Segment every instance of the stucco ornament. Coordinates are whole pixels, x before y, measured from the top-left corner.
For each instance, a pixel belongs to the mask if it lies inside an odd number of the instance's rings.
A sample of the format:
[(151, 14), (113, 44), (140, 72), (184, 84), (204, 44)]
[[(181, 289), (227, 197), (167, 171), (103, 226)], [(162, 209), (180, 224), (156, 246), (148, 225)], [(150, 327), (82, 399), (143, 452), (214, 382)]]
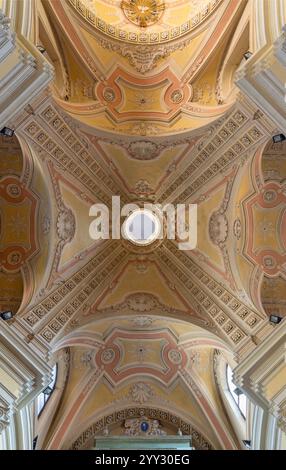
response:
[(139, 383), (133, 385), (130, 389), (129, 393), (131, 398), (133, 402), (142, 404), (147, 402), (147, 401), (151, 399), (154, 394), (153, 391), (149, 385), (143, 382), (139, 382)]
[(160, 151), (160, 150), (156, 144), (150, 141), (141, 140), (139, 141), (131, 142), (128, 148), (128, 154), (133, 158), (139, 160), (151, 160), (155, 158), (159, 155)]
[(165, 431), (161, 429), (161, 426), (158, 420), (148, 418), (142, 415), (142, 418), (136, 419), (130, 419), (126, 420), (124, 426), (125, 426), (125, 430), (124, 434), (130, 436), (155, 436), (162, 435), (160, 436), (167, 435)]
[(131, 320), (133, 325), (137, 327), (146, 327), (151, 326), (153, 322), (153, 318), (146, 316), (137, 316)]
[(137, 294), (136, 294), (128, 299), (127, 301), (128, 307), (132, 310), (140, 312), (151, 311), (152, 309), (156, 307), (156, 303), (155, 299), (147, 294), (141, 293)]
[(158, 22), (162, 15), (165, 9), (165, 5), (164, 1), (160, 0), (128, 0), (130, 1), (122, 0), (121, 7), (127, 19), (131, 22), (137, 26), (143, 27), (147, 27), (152, 25)]
[(57, 223), (57, 232), (60, 239), (66, 241), (64, 242), (68, 242), (72, 240), (75, 234), (76, 225), (75, 218), (75, 217), (71, 209), (64, 209), (66, 210), (60, 212), (58, 216)]

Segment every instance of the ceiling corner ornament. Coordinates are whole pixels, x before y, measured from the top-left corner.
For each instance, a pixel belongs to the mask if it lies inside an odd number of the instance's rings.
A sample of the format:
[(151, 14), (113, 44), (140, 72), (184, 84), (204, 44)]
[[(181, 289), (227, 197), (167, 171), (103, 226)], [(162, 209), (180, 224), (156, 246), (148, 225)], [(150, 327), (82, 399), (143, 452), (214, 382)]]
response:
[(121, 7), (126, 17), (129, 21), (137, 26), (144, 28), (153, 25), (159, 21), (165, 9), (165, 2), (161, 0), (123, 0), (121, 3)]

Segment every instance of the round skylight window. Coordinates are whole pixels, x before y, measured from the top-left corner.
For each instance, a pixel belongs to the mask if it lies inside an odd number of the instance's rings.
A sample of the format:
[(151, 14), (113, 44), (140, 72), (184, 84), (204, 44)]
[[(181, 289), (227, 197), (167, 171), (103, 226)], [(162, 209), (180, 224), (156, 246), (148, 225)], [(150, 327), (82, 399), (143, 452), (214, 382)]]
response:
[(127, 218), (123, 225), (123, 233), (125, 238), (137, 245), (141, 245), (142, 246), (150, 244), (160, 237), (161, 231), (161, 223), (157, 215), (150, 210), (146, 209), (135, 209)]

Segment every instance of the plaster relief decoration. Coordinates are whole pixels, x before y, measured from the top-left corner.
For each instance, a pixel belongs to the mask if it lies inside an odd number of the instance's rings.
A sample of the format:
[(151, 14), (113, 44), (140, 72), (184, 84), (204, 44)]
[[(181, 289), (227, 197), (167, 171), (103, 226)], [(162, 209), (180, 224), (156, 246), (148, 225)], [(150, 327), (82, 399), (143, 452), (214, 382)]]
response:
[(139, 312), (149, 312), (156, 307), (157, 303), (156, 299), (151, 295), (148, 295), (141, 293), (129, 297), (126, 301), (127, 305), (131, 310)]
[[(34, 92), (38, 89), (32, 69), (46, 62), (46, 70), (54, 69), (54, 80), (50, 87), (32, 98), (26, 93), (24, 107), (7, 124), (8, 132), (19, 136), (19, 146), (30, 156), (21, 160), (12, 137), (0, 138), (0, 312), (17, 311), (8, 322), (0, 320), (0, 332), (8, 330), (20, 361), (29, 352), (33, 363), (58, 360), (54, 397), (47, 401), (45, 413), (38, 419), (32, 409), (31, 420), (36, 423), (37, 447), (50, 450), (92, 448), (98, 436), (162, 436), (180, 431), (191, 436), (195, 449), (240, 449), (251, 431), (255, 406), (250, 406), (244, 424), (224, 401), (225, 362), (229, 360), (233, 371), (283, 329), (284, 319), (276, 328), (267, 315), (285, 316), (286, 296), (286, 200), (285, 183), (286, 141), (269, 113), (235, 88), (235, 70), (256, 61), (260, 67), (260, 51), (253, 51), (253, 56), (245, 65), (243, 55), (265, 37), (258, 27), (264, 22), (268, 35), (281, 25), (268, 15), (268, 1), (256, 13), (247, 0), (57, 0), (17, 2), (3, 2), (3, 9), (10, 11), (15, 37), (8, 34), (6, 17), (0, 15), (0, 56), (7, 53), (16, 78), (19, 72)], [(0, 431), (10, 420), (0, 395)], [(27, 51), (19, 60), (17, 41), (25, 35)], [(27, 377), (27, 384), (45, 385), (40, 376)], [(14, 380), (0, 364), (0, 385), (4, 370), (4, 384)], [(16, 442), (21, 441), (20, 418), (15, 421)], [(0, 346), (0, 358), (10, 358), (5, 349), (6, 336)], [(272, 138), (277, 132), (283, 142), (276, 147)], [(63, 350), (68, 352), (69, 368), (61, 355)], [(277, 384), (284, 373), (282, 359)], [(180, 243), (188, 234), (191, 244)], [(26, 399), (25, 383), (19, 393)], [(34, 436), (26, 435), (30, 447)], [(22, 67), (23, 57), (30, 65)], [(215, 350), (221, 350), (219, 362)]]
[[(127, 377), (147, 375), (153, 375), (164, 384), (170, 384), (177, 376), (178, 370), (186, 366), (187, 361), (187, 357), (185, 352), (179, 348), (172, 334), (166, 329), (155, 331), (134, 331), (115, 329), (107, 336), (104, 345), (97, 352), (95, 358), (95, 363), (97, 368), (103, 371), (109, 382), (114, 386), (123, 381)], [(151, 397), (151, 392), (150, 387), (140, 382), (131, 391), (132, 397), (139, 401), (144, 400)]]
[(263, 280), (261, 287), (261, 300), (263, 307), (265, 311), (268, 315), (279, 315), (282, 319), (286, 314), (286, 278), (281, 275), (280, 276), (270, 277), (264, 275)]
[(60, 262), (62, 253), (64, 248), (66, 244), (70, 243), (74, 237), (76, 232), (76, 221), (75, 216), (71, 208), (66, 207), (65, 203), (64, 203), (60, 187), (60, 173), (57, 172), (55, 168), (50, 161), (48, 165), (53, 184), (58, 211), (56, 227), (57, 231), (57, 235), (59, 240), (56, 247), (53, 264), (50, 277), (50, 282), (53, 282), (54, 277), (58, 269)]
[(95, 351), (93, 350), (74, 350), (71, 355), (71, 360), (72, 366), (76, 369), (85, 369), (92, 366), (92, 361), (94, 357)]
[(189, 362), (190, 368), (195, 370), (198, 374), (206, 373), (212, 366), (212, 359), (210, 355), (206, 355), (203, 357), (201, 352), (199, 350), (193, 349), (189, 352)]
[(145, 316), (137, 316), (131, 320), (131, 322), (135, 327), (139, 327), (144, 328), (152, 325), (154, 321), (155, 320), (151, 317)]
[(142, 141), (138, 141), (132, 142), (130, 143), (127, 149), (129, 155), (133, 158), (137, 160), (141, 160), (145, 161), (148, 160), (152, 160), (156, 158), (160, 155), (160, 147), (156, 144), (154, 142), (141, 140)]
[[(285, 270), (284, 266), (286, 262), (286, 247), (284, 234), (286, 229), (286, 198), (281, 190), (281, 186), (276, 183), (269, 183), (263, 188), (263, 192), (268, 196), (263, 198), (262, 194), (256, 195), (246, 203), (247, 219), (248, 226), (254, 228), (254, 231), (247, 241), (246, 254), (250, 259), (261, 266), (264, 271), (269, 275), (275, 275)], [(265, 245), (266, 246), (262, 247), (259, 240), (261, 231), (262, 232)], [(269, 190), (275, 191), (276, 197), (269, 198), (268, 194), (270, 194)], [(274, 227), (273, 223), (278, 224), (279, 229), (278, 234)], [(260, 220), (263, 213), (264, 218), (260, 224), (254, 223)], [(273, 242), (269, 248), (269, 236)], [(273, 222), (270, 220), (275, 213), (275, 218)]]
[[(113, 40), (113, 47), (116, 42), (123, 42), (129, 44), (137, 44), (154, 45), (162, 43), (168, 45), (169, 42), (183, 38), (203, 23), (218, 7), (222, 0), (195, 0), (191, 2), (188, 0), (182, 0), (179, 2), (168, 2), (168, 4), (163, 0), (120, 0), (116, 3), (108, 0), (109, 9), (100, 8), (101, 18), (97, 16), (99, 10), (93, 6), (93, 1), (82, 0), (80, 3), (75, 0), (68, 0), (71, 5), (77, 12), (88, 24), (94, 28), (94, 34), (109, 41)], [(126, 19), (126, 24), (131, 26), (124, 29), (114, 24), (110, 24), (110, 15), (108, 15), (111, 11), (116, 19), (120, 10)], [(176, 25), (171, 21), (165, 28), (161, 28), (159, 34), (154, 26), (160, 24), (164, 12), (170, 16), (176, 18)], [(104, 0), (97, 1), (99, 7), (104, 4)], [(138, 30), (138, 27), (145, 29), (142, 31)], [(180, 22), (183, 17), (183, 23)], [(188, 13), (186, 18), (186, 10)]]
[[(180, 418), (169, 411), (165, 411), (159, 408), (139, 407), (129, 407), (101, 417), (88, 428), (75, 440), (71, 446), (71, 450), (77, 450), (87, 448), (88, 443), (99, 435), (103, 433), (106, 428), (112, 424), (122, 423), (124, 430), (126, 421), (137, 419), (139, 424), (143, 420), (148, 422), (156, 420), (155, 429), (162, 429), (161, 424), (162, 422), (182, 430), (184, 434), (191, 436), (194, 447), (199, 450), (210, 450), (214, 448), (201, 433), (185, 420)], [(151, 428), (146, 429), (146, 425), (143, 425), (144, 432), (148, 432)]]
[(3, 400), (0, 400), (0, 434), (9, 424), (10, 412), (9, 407), (5, 406), (7, 404), (4, 404)]
[[(134, 325), (142, 327), (151, 326), (155, 322), (155, 318), (153, 318), (149, 315), (154, 315), (170, 314), (179, 315), (179, 311), (182, 314), (180, 310), (173, 308), (162, 303), (159, 298), (149, 293), (139, 292), (128, 295), (123, 302), (105, 308), (99, 309), (96, 311), (106, 315), (110, 313), (115, 312), (122, 314), (138, 314), (130, 320)], [(148, 315), (139, 315), (148, 313)]]
[(165, 2), (162, 0), (132, 0), (128, 1), (126, 0), (122, 0), (121, 7), (128, 20), (137, 26), (145, 28), (154, 24), (160, 19), (165, 9)]
[(140, 120), (145, 118), (167, 122), (174, 118), (180, 109), (188, 100), (192, 94), (192, 88), (190, 84), (182, 83), (179, 78), (169, 67), (157, 74), (147, 78), (134, 75), (117, 66), (107, 78), (104, 82), (99, 82), (96, 88), (96, 94), (98, 98), (107, 109), (110, 115), (115, 122), (129, 121), (133, 122), (136, 119)]
[(219, 212), (214, 212), (211, 216), (209, 223), (209, 234), (211, 239), (214, 244), (220, 245), (225, 242), (228, 234), (228, 223), (227, 219), (225, 215)]
[(124, 426), (125, 427), (124, 434), (128, 436), (164, 436), (168, 433), (162, 429), (160, 424), (158, 420), (149, 419), (144, 416), (139, 419), (130, 419), (125, 421)]
[(129, 393), (130, 397), (134, 403), (137, 403), (141, 404), (145, 403), (149, 400), (154, 396), (154, 393), (151, 387), (147, 384), (143, 382), (138, 382), (131, 387)]

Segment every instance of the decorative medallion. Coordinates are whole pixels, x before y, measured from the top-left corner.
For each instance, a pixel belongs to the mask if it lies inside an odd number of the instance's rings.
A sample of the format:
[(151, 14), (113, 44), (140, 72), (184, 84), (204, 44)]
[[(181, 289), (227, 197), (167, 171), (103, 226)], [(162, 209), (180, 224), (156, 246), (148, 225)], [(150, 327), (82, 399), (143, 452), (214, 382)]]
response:
[(152, 25), (158, 22), (162, 15), (165, 9), (165, 5), (164, 1), (158, 0), (122, 0), (121, 7), (124, 13), (128, 20), (137, 26), (142, 27), (147, 27)]

